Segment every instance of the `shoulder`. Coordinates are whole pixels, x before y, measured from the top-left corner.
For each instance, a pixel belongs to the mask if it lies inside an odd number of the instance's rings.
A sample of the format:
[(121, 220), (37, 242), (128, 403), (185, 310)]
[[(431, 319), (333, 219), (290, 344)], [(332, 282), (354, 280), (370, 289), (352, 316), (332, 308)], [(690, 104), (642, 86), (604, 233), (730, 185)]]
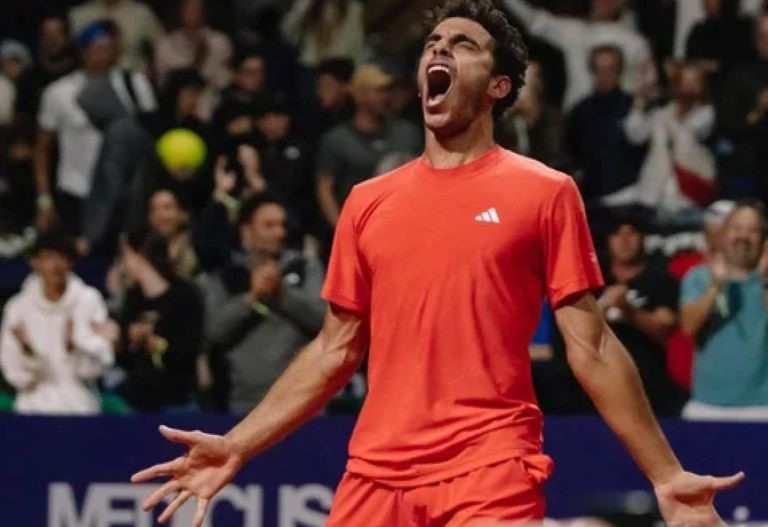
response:
[(95, 288), (91, 286), (87, 285), (83, 285), (79, 295), (79, 302), (85, 305), (100, 305), (104, 303), (103, 297), (99, 291)]
[(688, 271), (683, 278), (682, 283), (687, 286), (694, 286), (700, 284), (709, 280), (709, 272), (708, 267), (704, 264), (700, 264), (695, 266)]
[(22, 291), (20, 292), (10, 298), (6, 303), (2, 311), (3, 315), (3, 322), (10, 323), (12, 318), (17, 317), (22, 310), (25, 303), (25, 298)]
[(402, 188), (402, 183), (408, 179), (421, 163), (421, 159), (417, 158), (389, 172), (372, 178), (357, 184), (353, 187), (347, 202), (355, 214), (360, 213), (370, 208), (399, 188)]
[(75, 85), (79, 83), (81, 76), (80, 72), (75, 71), (54, 81), (45, 88), (43, 92), (43, 96), (54, 97), (72, 89)]
[(132, 16), (155, 19), (157, 18), (153, 10), (148, 6), (140, 2), (134, 1), (130, 3), (130, 8), (132, 12)]
[(564, 189), (571, 189), (576, 190), (576, 186), (572, 177), (560, 171), (554, 169), (534, 159), (526, 157), (505, 149), (500, 164), (501, 172), (507, 177), (523, 178), (522, 182), (533, 189), (541, 191), (545, 194), (556, 195)]

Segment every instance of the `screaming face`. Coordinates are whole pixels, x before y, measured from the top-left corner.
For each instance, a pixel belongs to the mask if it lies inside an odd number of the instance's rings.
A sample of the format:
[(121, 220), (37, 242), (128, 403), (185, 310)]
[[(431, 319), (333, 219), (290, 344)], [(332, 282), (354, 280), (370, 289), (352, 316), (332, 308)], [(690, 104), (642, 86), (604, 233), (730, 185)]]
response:
[(505, 97), (511, 89), (511, 82), (508, 76), (494, 75), (493, 38), (481, 25), (471, 20), (462, 18), (448, 18), (439, 24), (427, 39), (419, 66), (419, 85), (425, 122), (428, 129), (440, 137), (450, 137), (466, 130), (482, 113), (491, 109), (496, 101)]

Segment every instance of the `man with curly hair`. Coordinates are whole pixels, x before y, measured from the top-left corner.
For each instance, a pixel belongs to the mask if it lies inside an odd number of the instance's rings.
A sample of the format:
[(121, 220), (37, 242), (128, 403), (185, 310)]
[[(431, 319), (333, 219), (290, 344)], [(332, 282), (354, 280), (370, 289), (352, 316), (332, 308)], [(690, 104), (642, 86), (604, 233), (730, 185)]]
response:
[(349, 380), (369, 348), (369, 393), (349, 446), (349, 459), (327, 526), (332, 527), (454, 527), (540, 520), (544, 514), (543, 484), (553, 464), (542, 452), (542, 416), (536, 404), (527, 350), (544, 296), (550, 301), (567, 345), (569, 361), (578, 379), (654, 485), (663, 515), (670, 525), (705, 527), (721, 522), (711, 503), (716, 492), (739, 483), (744, 474), (722, 479), (685, 473), (655, 421), (633, 362), (603, 319), (591, 291), (603, 284), (578, 191), (569, 177), (499, 147), (493, 140), (493, 116), (514, 102), (522, 85), (528, 55), (521, 37), (489, 0), (450, 0), (428, 14), (429, 33), (421, 56), (418, 79), (426, 128), (426, 148), (422, 157), (388, 174), (360, 184), (353, 189), (341, 213), (323, 294), (330, 306), (322, 332), (295, 360), (251, 414), (224, 436), (160, 428), (165, 438), (188, 446), (187, 455), (136, 473), (134, 482), (170, 475), (170, 480), (145, 500), (145, 508), (155, 507), (168, 493), (179, 492), (160, 518), (165, 521), (192, 495), (199, 501), (194, 526), (200, 526), (209, 501), (249, 459), (273, 445), (313, 415)]

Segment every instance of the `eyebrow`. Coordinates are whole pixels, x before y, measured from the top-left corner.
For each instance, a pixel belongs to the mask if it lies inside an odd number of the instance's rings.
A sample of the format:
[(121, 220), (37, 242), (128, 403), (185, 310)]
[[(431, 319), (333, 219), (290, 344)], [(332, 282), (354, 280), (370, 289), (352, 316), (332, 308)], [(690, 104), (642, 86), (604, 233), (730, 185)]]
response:
[[(462, 42), (467, 42), (471, 44), (478, 49), (482, 49), (479, 43), (475, 40), (469, 36), (464, 33), (458, 33), (450, 37), (450, 41), (455, 44)], [(426, 38), (425, 44), (433, 43), (442, 39), (442, 35), (438, 33), (432, 33)]]

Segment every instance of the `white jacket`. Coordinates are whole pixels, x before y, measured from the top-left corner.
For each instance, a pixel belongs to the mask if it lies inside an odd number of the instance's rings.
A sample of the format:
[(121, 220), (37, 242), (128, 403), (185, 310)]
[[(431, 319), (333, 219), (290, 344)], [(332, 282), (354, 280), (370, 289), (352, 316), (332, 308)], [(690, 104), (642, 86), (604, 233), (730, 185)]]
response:
[[(86, 285), (77, 276), (70, 276), (65, 293), (57, 303), (45, 299), (40, 278), (32, 274), (22, 286), (22, 291), (11, 299), (5, 307), (0, 334), (0, 365), (3, 375), (18, 390), (14, 409), (20, 413), (92, 414), (100, 412), (100, 401), (92, 385), (106, 367), (114, 363), (114, 348), (108, 340), (94, 332), (91, 324), (107, 321), (106, 305), (98, 291)], [(24, 353), (12, 330), (20, 325), (24, 327), (35, 355), (31, 356)], [(72, 341), (74, 349), (67, 351), (65, 331), (69, 320), (72, 324)]]

